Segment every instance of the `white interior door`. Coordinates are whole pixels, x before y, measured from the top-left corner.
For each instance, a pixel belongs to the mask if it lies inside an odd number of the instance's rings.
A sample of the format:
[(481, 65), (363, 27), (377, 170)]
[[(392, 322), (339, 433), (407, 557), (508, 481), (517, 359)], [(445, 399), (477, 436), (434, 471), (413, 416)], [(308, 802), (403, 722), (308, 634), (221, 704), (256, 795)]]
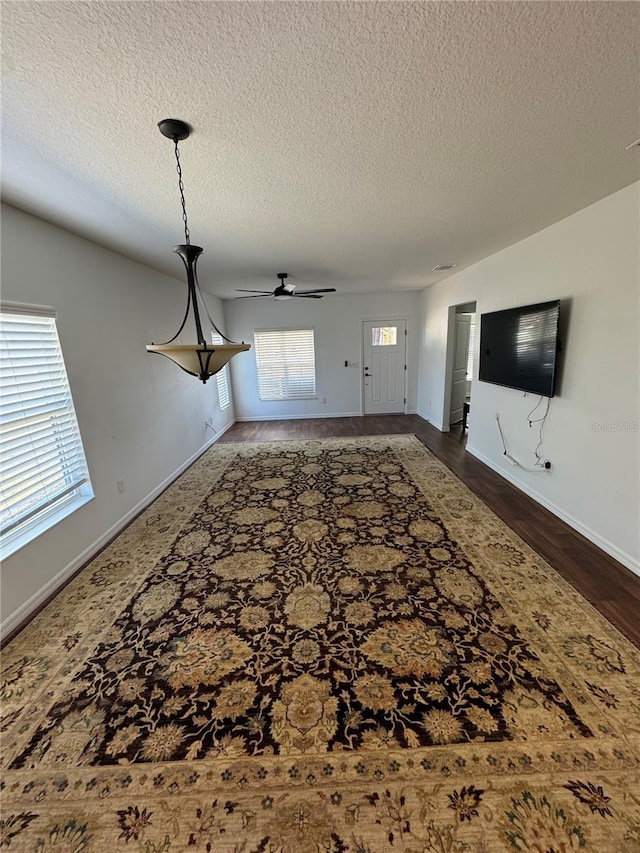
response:
[(463, 414), (463, 407), (467, 394), (467, 386), (466, 375), (468, 358), (471, 318), (470, 314), (461, 314), (456, 316), (453, 369), (452, 378), (451, 394), (450, 425), (462, 420)]
[(363, 321), (364, 414), (404, 413), (405, 409), (406, 343), (406, 320), (401, 320)]

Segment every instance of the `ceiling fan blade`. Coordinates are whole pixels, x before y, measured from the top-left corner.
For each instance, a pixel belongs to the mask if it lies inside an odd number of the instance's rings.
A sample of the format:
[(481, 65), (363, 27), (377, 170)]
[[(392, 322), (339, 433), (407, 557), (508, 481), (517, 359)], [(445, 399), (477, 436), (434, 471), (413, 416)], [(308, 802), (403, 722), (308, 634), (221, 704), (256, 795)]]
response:
[(238, 293), (239, 292), (249, 293), (262, 294), (271, 295), (273, 291), (263, 291), (244, 289), (236, 289)]
[(311, 298), (320, 299), (324, 296), (311, 293), (306, 293), (295, 293), (289, 294), (293, 297), (298, 298)]
[(303, 294), (310, 294), (323, 293), (336, 292), (336, 288), (321, 288), (319, 289), (315, 289), (300, 291), (298, 295)]
[(271, 297), (274, 295), (271, 293), (254, 293), (254, 294), (247, 296), (234, 297), (234, 299), (255, 298), (260, 298)]

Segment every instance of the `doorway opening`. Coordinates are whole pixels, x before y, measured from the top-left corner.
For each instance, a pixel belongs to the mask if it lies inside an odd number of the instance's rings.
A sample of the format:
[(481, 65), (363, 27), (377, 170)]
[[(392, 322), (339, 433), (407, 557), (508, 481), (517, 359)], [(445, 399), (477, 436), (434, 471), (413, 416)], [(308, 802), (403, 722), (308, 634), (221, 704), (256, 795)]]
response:
[(449, 391), (448, 405), (445, 412), (445, 428), (459, 427), (462, 435), (466, 432), (472, 416), (471, 409), (472, 381), (476, 343), (476, 302), (469, 302), (452, 307), (450, 316), (448, 349), (451, 355), (448, 387)]

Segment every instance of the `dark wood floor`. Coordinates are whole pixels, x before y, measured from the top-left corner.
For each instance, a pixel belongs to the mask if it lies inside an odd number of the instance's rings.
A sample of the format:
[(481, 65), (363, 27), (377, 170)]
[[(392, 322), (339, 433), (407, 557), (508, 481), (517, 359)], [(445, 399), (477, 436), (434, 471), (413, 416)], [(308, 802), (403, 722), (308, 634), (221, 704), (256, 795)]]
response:
[(605, 616), (613, 624), (636, 645), (640, 648), (640, 578), (541, 506), (465, 451), (466, 440), (456, 427), (449, 433), (442, 433), (416, 414), (237, 423), (220, 438), (221, 442), (413, 433), (505, 522)]

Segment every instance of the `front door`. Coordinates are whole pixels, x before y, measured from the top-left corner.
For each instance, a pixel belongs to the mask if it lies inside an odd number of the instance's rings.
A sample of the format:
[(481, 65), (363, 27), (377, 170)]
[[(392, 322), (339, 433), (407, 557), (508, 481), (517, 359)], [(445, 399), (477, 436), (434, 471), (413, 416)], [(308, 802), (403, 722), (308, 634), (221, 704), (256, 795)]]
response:
[(404, 413), (405, 409), (406, 343), (406, 320), (363, 321), (364, 414)]

